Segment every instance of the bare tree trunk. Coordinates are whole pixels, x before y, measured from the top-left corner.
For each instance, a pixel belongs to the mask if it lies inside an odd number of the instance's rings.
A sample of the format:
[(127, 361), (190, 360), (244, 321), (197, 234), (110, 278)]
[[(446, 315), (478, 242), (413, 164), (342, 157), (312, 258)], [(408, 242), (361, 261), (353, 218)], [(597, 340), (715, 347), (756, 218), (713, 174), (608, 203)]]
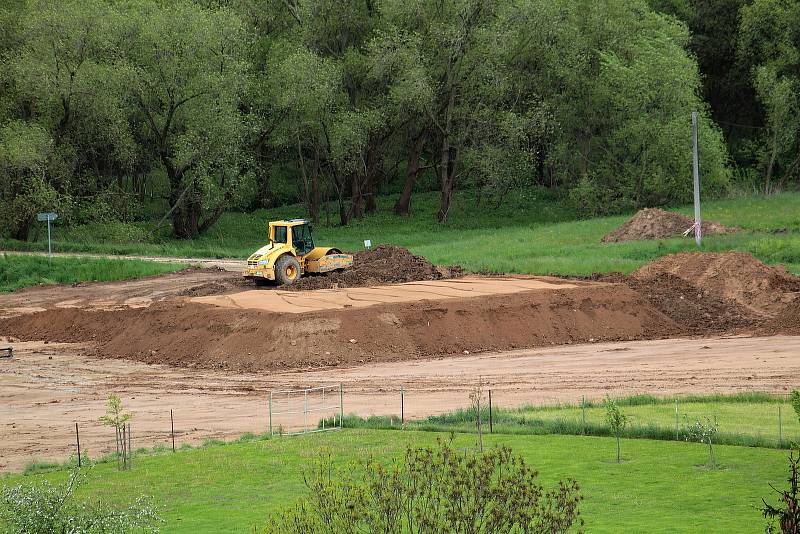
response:
[(350, 216), (349, 218), (360, 219), (363, 215), (363, 196), (360, 182), (358, 174), (354, 172), (351, 176), (351, 204), (349, 212)]
[(766, 171), (765, 180), (764, 193), (768, 195), (771, 193), (771, 181), (774, 170), (774, 166), (777, 155), (777, 132), (773, 133), (772, 145), (772, 149), (770, 159)]
[(424, 145), (425, 139), (424, 133), (420, 133), (416, 139), (413, 147), (408, 157), (405, 182), (399, 198), (394, 207), (394, 213), (398, 215), (405, 216), (409, 215), (410, 211), (410, 203), (414, 187), (419, 171), (419, 164)]
[(445, 113), (445, 117), (444, 126), (442, 130), (442, 137), (440, 159), (440, 178), (441, 188), (440, 207), (436, 217), (440, 223), (447, 221), (449, 214), (454, 181), (452, 155), (451, 138), (452, 115), (455, 102), (455, 92), (451, 83), (450, 93)]
[(376, 199), (377, 193), (378, 183), (380, 176), (380, 159), (378, 156), (378, 148), (372, 144), (367, 151), (365, 186), (366, 206), (365, 210), (367, 214), (374, 214), (377, 210), (377, 203)]

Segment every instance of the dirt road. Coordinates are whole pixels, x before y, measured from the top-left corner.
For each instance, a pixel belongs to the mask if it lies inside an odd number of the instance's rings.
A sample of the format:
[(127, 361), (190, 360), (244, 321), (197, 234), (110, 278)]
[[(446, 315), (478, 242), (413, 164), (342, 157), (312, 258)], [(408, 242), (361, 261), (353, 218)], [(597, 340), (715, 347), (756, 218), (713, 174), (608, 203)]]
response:
[(135, 447), (170, 446), (170, 409), (174, 410), (178, 446), (208, 438), (234, 438), (245, 432), (266, 431), (268, 390), (343, 383), (345, 412), (362, 415), (399, 413), (399, 387), (406, 388), (405, 407), (407, 417), (420, 417), (467, 405), (469, 390), (480, 378), (492, 388), (496, 405), (574, 401), (584, 394), (589, 398), (645, 392), (660, 395), (687, 393), (754, 391), (788, 392), (800, 374), (800, 337), (777, 336), (766, 338), (725, 338), (664, 340), (575, 345), (542, 349), (401, 362), (368, 364), (356, 367), (257, 374), (179, 368), (111, 359), (99, 360), (85, 356), (81, 344), (14, 343), (15, 359), (0, 361), (0, 471), (18, 470), (33, 459), (64, 459), (75, 451), (74, 423), (81, 425), (81, 446), (93, 456), (113, 449), (113, 435), (97, 423), (109, 393), (118, 393), (134, 413), (133, 432)]

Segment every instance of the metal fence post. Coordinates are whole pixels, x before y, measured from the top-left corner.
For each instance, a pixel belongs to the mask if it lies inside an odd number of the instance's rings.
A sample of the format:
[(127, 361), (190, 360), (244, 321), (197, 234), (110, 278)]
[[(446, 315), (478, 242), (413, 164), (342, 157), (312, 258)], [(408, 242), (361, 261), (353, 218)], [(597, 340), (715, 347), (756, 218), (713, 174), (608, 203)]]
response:
[(173, 411), (172, 409), (170, 410), (171, 428), (171, 429), (172, 451), (175, 452), (175, 443), (174, 422)]
[(343, 428), (343, 386), (340, 382), (339, 390), (340, 400), (340, 428)]
[(582, 431), (583, 435), (586, 435), (586, 417), (585, 410), (586, 406), (585, 399), (585, 395), (582, 395), (581, 403), (582, 419)]
[(675, 429), (676, 441), (680, 440), (679, 439), (679, 413), (678, 400), (676, 397), (675, 404)]
[(77, 446), (78, 464), (79, 469), (81, 466), (81, 453), (80, 446), (79, 431), (78, 424), (76, 421), (75, 425), (76, 435)]
[(272, 414), (272, 391), (270, 391), (269, 394), (269, 406), (268, 410), (269, 412), (269, 428), (270, 436), (273, 436)]
[(128, 423), (127, 438), (128, 436), (128, 453), (129, 457), (128, 462), (128, 468), (130, 469), (132, 466), (132, 461), (133, 451), (132, 446), (131, 429), (131, 425), (132, 424)]
[(308, 416), (308, 391), (304, 389), (304, 433), (308, 431), (308, 420), (307, 422)]
[(491, 388), (488, 392), (489, 410), (489, 418), (490, 434), (493, 433), (493, 419), (492, 398), (492, 391)]
[(782, 447), (782, 421), (781, 406), (779, 403), (778, 408), (778, 419), (779, 441), (779, 447), (783, 448)]
[(404, 388), (405, 387), (401, 386), (401, 392), (400, 390), (401, 398), (401, 425), (405, 424), (404, 423)]

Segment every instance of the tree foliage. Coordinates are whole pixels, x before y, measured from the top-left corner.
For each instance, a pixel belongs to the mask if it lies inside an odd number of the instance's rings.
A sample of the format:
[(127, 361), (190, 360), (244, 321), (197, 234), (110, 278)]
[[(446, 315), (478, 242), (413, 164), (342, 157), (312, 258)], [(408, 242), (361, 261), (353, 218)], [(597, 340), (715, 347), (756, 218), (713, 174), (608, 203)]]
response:
[(455, 449), (448, 443), (441, 443), (435, 448), (408, 449), (403, 461), (387, 466), (375, 461), (367, 462), (363, 478), (334, 471), (330, 459), (321, 458), (304, 478), (310, 495), (291, 509), (273, 518), (260, 532), (269, 533), (352, 533), (356, 532), (413, 533), (465, 532), (484, 533), (556, 533), (569, 532), (583, 524), (579, 512), (581, 497), (578, 484), (570, 479), (560, 481), (555, 488), (547, 490), (538, 481), (538, 473), (506, 447), (491, 449), (482, 454), (464, 453)]
[(618, 463), (621, 462), (620, 443), (621, 436), (628, 422), (628, 416), (621, 411), (616, 401), (607, 395), (603, 402), (605, 410), (605, 421), (611, 430), (616, 439), (616, 459)]
[[(149, 217), (171, 222), (173, 235), (189, 239), (209, 229), (224, 211), (302, 201), (315, 222), (333, 201), (341, 225), (377, 210), (377, 194), (399, 193), (394, 212), (408, 215), (415, 188), (440, 192), (439, 221), (448, 221), (454, 190), (471, 188), (477, 205), (487, 201), (498, 204), (514, 189), (546, 187), (572, 199), (579, 213), (593, 215), (690, 200), (691, 188), (691, 111), (700, 112), (701, 167), (705, 194), (722, 194), (730, 185), (731, 173), (723, 134), (710, 117), (718, 97), (701, 98), (725, 84), (706, 85), (692, 53), (702, 36), (715, 51), (697, 57), (711, 70), (730, 49), (751, 50), (741, 64), (754, 65), (754, 85), (771, 125), (775, 162), (770, 167), (783, 185), (791, 174), (796, 91), (792, 76), (793, 4), (787, 0), (760, 0), (742, 7), (742, 32), (715, 24), (699, 25), (713, 9), (738, 21), (739, 8), (712, 4), (704, 12), (695, 0), (526, 0), (497, 2), (484, 0), (251, 0), (162, 2), (155, 0), (40, 0), (13, 4), (0, 12), (9, 30), (1, 41), (0, 126), (42, 132), (51, 140), (37, 180), (27, 187), (41, 204), (58, 204), (66, 223)], [(25, 224), (4, 226), (7, 235), (27, 237)], [(748, 20), (767, 20), (774, 32), (759, 33)]]

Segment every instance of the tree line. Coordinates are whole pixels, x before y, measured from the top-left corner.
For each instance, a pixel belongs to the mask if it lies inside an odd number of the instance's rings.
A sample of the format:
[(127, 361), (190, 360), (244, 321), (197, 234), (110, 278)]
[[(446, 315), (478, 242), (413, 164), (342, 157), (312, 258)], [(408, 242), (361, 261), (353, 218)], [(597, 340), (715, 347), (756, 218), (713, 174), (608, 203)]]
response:
[(478, 206), (488, 198), (500, 203), (511, 190), (545, 186), (570, 199), (584, 216), (687, 201), (691, 190), (690, 112), (699, 111), (704, 192), (716, 195), (748, 179), (767, 192), (792, 186), (798, 175), (800, 11), (793, 0), (354, 0), (16, 0), (0, 10), (0, 222), (0, 231), (13, 238), (27, 239), (37, 210), (56, 209), (72, 223), (142, 218), (142, 206), (155, 196), (161, 201), (157, 218), (178, 237), (191, 239), (211, 227), (227, 209), (247, 210), (301, 201), (311, 219), (318, 222), (323, 205), (335, 205), (342, 225), (376, 211), (378, 193), (396, 193), (395, 214), (409, 215), (415, 190), (439, 191), (438, 221), (447, 222), (455, 189), (470, 189)]

